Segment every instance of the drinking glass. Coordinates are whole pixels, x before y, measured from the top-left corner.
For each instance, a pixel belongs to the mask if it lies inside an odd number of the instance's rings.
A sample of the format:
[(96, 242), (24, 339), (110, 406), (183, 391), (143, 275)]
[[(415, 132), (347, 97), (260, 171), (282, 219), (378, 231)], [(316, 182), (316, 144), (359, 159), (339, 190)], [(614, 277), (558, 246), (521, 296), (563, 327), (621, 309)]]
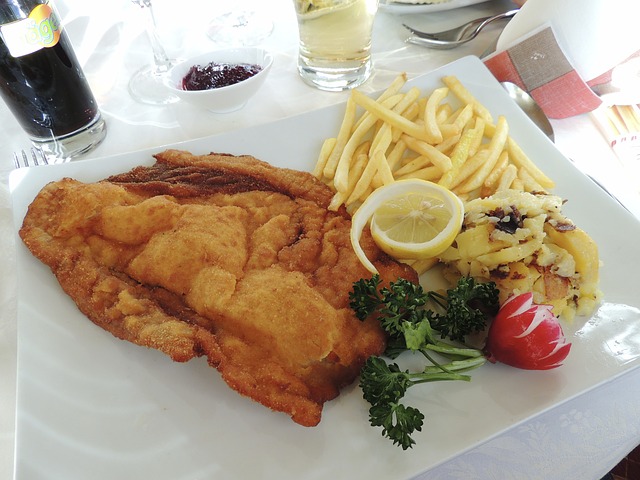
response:
[(372, 67), (370, 51), (373, 22), (378, 8), (378, 0), (324, 0), (320, 2), (311, 0), (293, 0), (297, 15), (299, 34), (298, 72), (305, 82), (322, 90), (339, 91), (357, 87), (366, 81), (370, 75)]
[(0, 95), (34, 145), (50, 159), (65, 161), (89, 151), (102, 142), (106, 134), (106, 125), (93, 94), (74, 51), (70, 40), (54, 9), (46, 2), (14, 0), (10, 1), (0, 0)]
[(164, 86), (163, 79), (174, 64), (167, 55), (161, 43), (157, 30), (155, 18), (152, 7), (151, 0), (132, 0), (133, 3), (143, 9), (146, 17), (146, 32), (152, 47), (154, 60), (153, 64), (144, 66), (133, 75), (129, 82), (128, 88), (131, 95), (134, 99), (142, 103), (154, 105), (160, 105), (173, 103), (180, 100)]

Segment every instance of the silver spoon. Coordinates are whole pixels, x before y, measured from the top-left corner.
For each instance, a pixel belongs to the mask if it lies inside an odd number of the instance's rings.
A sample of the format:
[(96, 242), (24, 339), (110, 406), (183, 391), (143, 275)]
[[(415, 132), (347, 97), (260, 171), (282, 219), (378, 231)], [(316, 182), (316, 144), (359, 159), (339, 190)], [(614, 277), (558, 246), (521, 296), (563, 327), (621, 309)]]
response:
[(506, 90), (508, 94), (532, 121), (554, 142), (554, 132), (551, 124), (548, 118), (541, 108), (529, 94), (514, 83), (504, 81), (506, 82), (501, 82), (502, 87)]

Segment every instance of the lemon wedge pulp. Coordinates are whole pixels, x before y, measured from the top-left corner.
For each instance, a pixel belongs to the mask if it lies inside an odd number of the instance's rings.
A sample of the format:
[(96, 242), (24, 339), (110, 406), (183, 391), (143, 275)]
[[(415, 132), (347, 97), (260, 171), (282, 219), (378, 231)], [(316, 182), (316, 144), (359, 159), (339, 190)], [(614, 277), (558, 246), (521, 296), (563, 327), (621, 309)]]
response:
[(374, 274), (378, 271), (366, 256), (360, 244), (360, 240), (363, 229), (369, 222), (373, 239), (382, 251), (397, 259), (422, 259), (437, 256), (452, 244), (460, 230), (464, 215), (464, 207), (462, 201), (448, 189), (429, 181), (414, 179), (409, 179), (395, 182), (377, 189), (369, 196), (352, 217), (351, 240), (355, 253), (366, 268)]

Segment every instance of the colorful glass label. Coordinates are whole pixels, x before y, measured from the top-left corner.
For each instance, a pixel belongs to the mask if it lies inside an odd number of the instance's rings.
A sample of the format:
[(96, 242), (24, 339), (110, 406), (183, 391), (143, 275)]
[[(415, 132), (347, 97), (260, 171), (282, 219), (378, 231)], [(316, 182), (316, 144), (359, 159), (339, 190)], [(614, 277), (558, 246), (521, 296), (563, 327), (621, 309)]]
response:
[(60, 23), (53, 9), (47, 3), (36, 6), (31, 12), (28, 18), (0, 26), (0, 34), (12, 57), (19, 57), (33, 53), (43, 48), (47, 48), (55, 46), (58, 42), (60, 37), (61, 27)]

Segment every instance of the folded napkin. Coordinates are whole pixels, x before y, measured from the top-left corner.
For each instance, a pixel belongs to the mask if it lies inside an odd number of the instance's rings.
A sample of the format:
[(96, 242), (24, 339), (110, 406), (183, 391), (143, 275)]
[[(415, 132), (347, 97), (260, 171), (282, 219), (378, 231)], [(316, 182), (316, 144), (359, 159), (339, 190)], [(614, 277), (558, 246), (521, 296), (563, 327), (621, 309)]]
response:
[[(606, 104), (619, 103), (621, 98), (625, 98), (628, 105), (640, 103), (640, 37), (637, 33), (637, 20), (640, 15), (640, 2), (636, 0), (617, 0), (613, 2), (598, 0), (527, 0), (518, 13), (508, 24), (498, 39), (496, 53), (486, 58), (485, 63), (498, 79), (513, 81), (531, 93), (551, 118), (564, 118), (594, 110), (604, 100)], [(623, 76), (627, 78), (626, 83), (619, 80)], [(614, 101), (611, 92), (617, 93)]]
[(484, 63), (499, 81), (512, 81), (531, 94), (549, 118), (564, 118), (592, 111), (600, 105), (602, 101), (576, 71), (559, 46), (551, 26), (545, 26), (535, 31), (505, 50), (493, 54), (485, 58)]

